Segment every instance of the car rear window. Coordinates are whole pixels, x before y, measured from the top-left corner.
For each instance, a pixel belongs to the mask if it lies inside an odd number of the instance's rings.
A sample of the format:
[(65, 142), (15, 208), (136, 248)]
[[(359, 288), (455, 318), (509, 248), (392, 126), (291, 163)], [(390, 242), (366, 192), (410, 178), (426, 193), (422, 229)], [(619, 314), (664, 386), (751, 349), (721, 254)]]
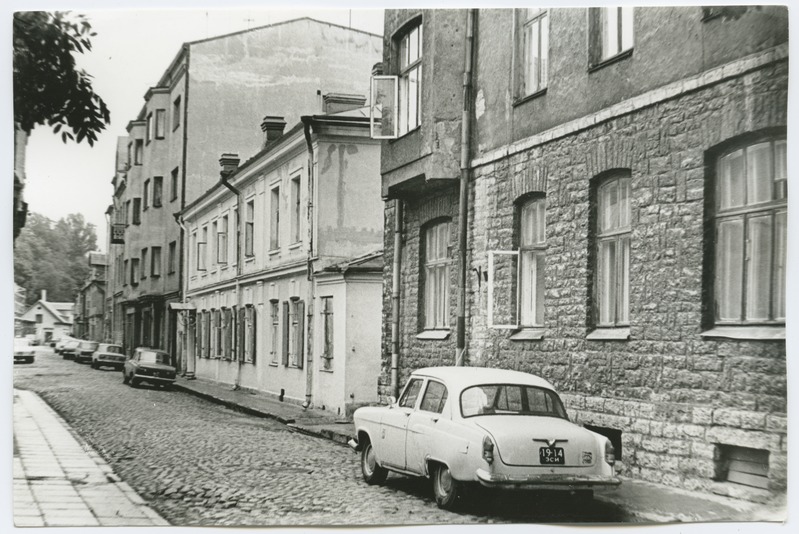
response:
[(113, 345), (108, 345), (106, 349), (106, 352), (112, 353), (123, 354), (123, 350), (121, 346)]
[(143, 363), (155, 363), (167, 365), (171, 365), (170, 358), (169, 354), (151, 351), (142, 351), (140, 354), (139, 361)]
[(80, 342), (80, 347), (81, 349), (92, 350), (96, 350), (99, 344), (100, 343), (94, 342)]
[(533, 386), (513, 384), (491, 384), (470, 387), (464, 390), (461, 395), (461, 410), (463, 417), (468, 417), (480, 415), (526, 415), (547, 416), (568, 419), (566, 412), (560, 399), (554, 391), (543, 388)]

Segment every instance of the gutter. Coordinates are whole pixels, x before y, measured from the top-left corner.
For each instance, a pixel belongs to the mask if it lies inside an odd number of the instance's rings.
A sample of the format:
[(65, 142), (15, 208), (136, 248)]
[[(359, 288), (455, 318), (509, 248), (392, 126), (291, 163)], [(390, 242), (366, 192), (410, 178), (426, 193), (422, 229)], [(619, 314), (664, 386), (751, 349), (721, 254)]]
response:
[[(193, 380), (196, 378), (195, 373), (195, 350), (189, 351), (188, 335), (190, 321), (189, 316), (185, 310), (187, 302), (188, 284), (188, 277), (181, 276), (180, 284), (181, 290), (181, 301), (183, 309), (180, 313), (184, 314), (183, 327), (183, 333), (184, 339), (183, 346), (183, 350), (186, 355), (184, 372), (187, 380)], [(184, 241), (183, 237), (186, 233), (186, 229), (184, 220), (182, 214), (178, 213), (173, 216), (181, 229), (181, 256), (183, 256), (183, 249)]]
[(392, 284), (391, 297), (392, 307), (391, 330), (391, 365), (390, 369), (391, 391), (391, 395), (397, 399), (399, 395), (398, 372), (399, 356), (400, 294), (401, 257), (402, 237), (403, 211), (403, 201), (397, 198), (394, 202), (394, 243), (392, 265)]
[[(311, 128), (314, 118), (307, 116), (301, 116), (307, 149), (308, 160), (307, 209), (307, 222), (308, 226), (307, 233), (307, 279), (309, 283), (309, 296), (305, 311), (306, 315), (305, 323), (308, 332), (313, 332), (312, 324), (315, 295), (315, 288), (313, 270), (314, 246), (314, 201), (314, 152), (311, 137)], [(305, 401), (302, 406), (306, 409), (312, 406), (313, 378), (313, 350), (312, 339), (306, 339), (306, 361), (305, 368), (306, 376)]]
[[(236, 227), (236, 274), (235, 287), (237, 303), (236, 313), (238, 314), (242, 308), (242, 299), (240, 281), (243, 265), (242, 266), (241, 249), (242, 244), (241, 235), (241, 222), (244, 216), (241, 191), (229, 182), (228, 178), (234, 174), (236, 170), (224, 170), (220, 172), (220, 183), (229, 189), (237, 198), (237, 215), (235, 219)], [(245, 356), (237, 351), (236, 356), (237, 366), (236, 380), (232, 389), (237, 390), (241, 387), (241, 378), (243, 358)], [(237, 345), (241, 345), (241, 352), (244, 352), (244, 343), (237, 339)], [(221, 159), (225, 159), (226, 155), (223, 155)]]

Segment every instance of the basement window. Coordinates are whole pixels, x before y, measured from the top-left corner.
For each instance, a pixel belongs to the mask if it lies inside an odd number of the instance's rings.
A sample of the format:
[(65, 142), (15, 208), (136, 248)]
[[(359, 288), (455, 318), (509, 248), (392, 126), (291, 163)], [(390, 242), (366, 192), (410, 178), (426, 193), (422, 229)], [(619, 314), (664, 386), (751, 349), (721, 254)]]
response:
[(768, 490), (769, 451), (744, 447), (720, 444), (716, 444), (716, 461), (715, 466), (716, 470), (715, 477), (716, 481), (723, 481)]
[(622, 460), (622, 431), (607, 427), (596, 426), (587, 424), (583, 424), (584, 428), (606, 437), (609, 439), (614, 448), (615, 459), (617, 462)]

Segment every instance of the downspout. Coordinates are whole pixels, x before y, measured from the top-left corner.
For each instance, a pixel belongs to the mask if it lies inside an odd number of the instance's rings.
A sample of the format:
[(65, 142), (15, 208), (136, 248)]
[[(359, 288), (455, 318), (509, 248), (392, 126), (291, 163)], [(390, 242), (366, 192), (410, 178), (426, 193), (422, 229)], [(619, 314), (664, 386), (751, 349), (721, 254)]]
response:
[(392, 267), (392, 290), (391, 297), (392, 307), (391, 330), (391, 365), (390, 369), (391, 391), (391, 395), (397, 398), (399, 394), (398, 371), (399, 356), (400, 296), (401, 248), (402, 244), (403, 201), (397, 198), (394, 202), (394, 241)]
[[(180, 213), (186, 208), (186, 192), (188, 127), (189, 82), (190, 62), (190, 47), (184, 43), (186, 58), (184, 77), (184, 87), (182, 116), (182, 137), (181, 184)], [(185, 303), (188, 281), (184, 271), (188, 270), (187, 259), (188, 255), (183, 253), (187, 243), (182, 217), (178, 221), (181, 231), (179, 236), (180, 246), (178, 272), (178, 287), (182, 289), (181, 301)], [(192, 350), (191, 361), (191, 371), (189, 371), (189, 359), (187, 355), (186, 368), (186, 379), (195, 379), (194, 352)], [(184, 342), (188, 356), (187, 337)], [(184, 330), (188, 324), (187, 318)]]
[(457, 366), (463, 366), (466, 349), (465, 337), (466, 278), (467, 274), (467, 234), (468, 184), (470, 175), (469, 166), (471, 130), (471, 92), (474, 33), (475, 9), (469, 9), (467, 13), (466, 34), (466, 41), (463, 78), (463, 106), (462, 115), (459, 202), (459, 217), (458, 221), (459, 241), (459, 266), (457, 312), (457, 342), (455, 360)]
[[(236, 218), (236, 274), (235, 287), (237, 302), (237, 314), (242, 308), (242, 299), (240, 283), (242, 272), (241, 243), (241, 222), (244, 216), (242, 201), (242, 192), (237, 188), (228, 182), (228, 178), (236, 171), (222, 171), (220, 174), (220, 182), (227, 188), (237, 196), (237, 207), (238, 213)], [(233, 389), (236, 390), (240, 388), (243, 356), (238, 350), (236, 354), (237, 366), (236, 378)], [(243, 351), (244, 344), (237, 337), (237, 341)]]
[[(193, 380), (196, 378), (195, 373), (195, 352), (194, 347), (189, 351), (189, 337), (188, 333), (190, 321), (190, 314), (186, 308), (188, 285), (188, 277), (184, 275), (181, 279), (181, 303), (183, 304), (181, 312), (184, 318), (183, 325), (183, 349), (186, 356), (184, 364), (184, 375), (187, 380)], [(186, 229), (184, 220), (182, 215), (179, 213), (174, 215), (177, 222), (181, 229), (181, 236), (186, 235)], [(181, 247), (184, 247), (184, 242), (181, 238)], [(181, 256), (184, 256), (183, 251), (181, 248)], [(188, 257), (187, 253), (184, 257)]]
[[(313, 272), (314, 244), (313, 238), (314, 228), (314, 202), (314, 153), (310, 130), (313, 118), (308, 116), (301, 116), (303, 124), (308, 157), (307, 220), (308, 225), (307, 234), (307, 279), (309, 283), (309, 297), (306, 309), (306, 325), (309, 333), (313, 332), (312, 320), (314, 316), (315, 284)], [(306, 382), (305, 401), (302, 406), (305, 410), (312, 406), (313, 377), (314, 367), (312, 335), (307, 337), (306, 348)]]

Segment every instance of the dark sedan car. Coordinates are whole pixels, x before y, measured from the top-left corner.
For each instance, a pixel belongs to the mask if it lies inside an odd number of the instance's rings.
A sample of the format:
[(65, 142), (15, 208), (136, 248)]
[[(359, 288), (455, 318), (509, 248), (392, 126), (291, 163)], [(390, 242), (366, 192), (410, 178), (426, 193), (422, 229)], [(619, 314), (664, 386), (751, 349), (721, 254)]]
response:
[(123, 369), (123, 383), (136, 387), (139, 383), (144, 382), (161, 386), (168, 387), (175, 381), (176, 375), (176, 369), (173, 364), (171, 356), (166, 352), (160, 350), (141, 347), (134, 350), (133, 356), (125, 362)]
[(75, 357), (74, 359), (77, 363), (81, 363), (85, 361), (91, 362), (93, 353), (97, 350), (99, 346), (99, 342), (91, 341), (80, 341), (75, 353)]

